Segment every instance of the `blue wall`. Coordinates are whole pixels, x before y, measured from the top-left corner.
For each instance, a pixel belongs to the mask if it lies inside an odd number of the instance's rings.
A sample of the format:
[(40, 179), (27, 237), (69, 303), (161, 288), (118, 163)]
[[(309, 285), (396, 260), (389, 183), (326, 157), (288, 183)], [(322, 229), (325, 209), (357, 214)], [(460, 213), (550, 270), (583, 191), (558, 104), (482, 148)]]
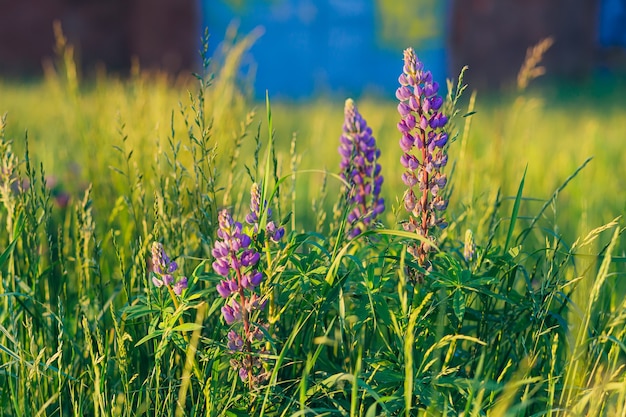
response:
[(600, 10), (598, 40), (601, 46), (610, 47), (626, 47), (626, 0), (602, 0)]
[(445, 34), (446, 30), (446, 0), (416, 0), (403, 2), (390, 0), (202, 0), (204, 22), (210, 33), (210, 49), (214, 51), (224, 38), (228, 25), (236, 19), (239, 23), (239, 34), (246, 34), (261, 25), (265, 32), (249, 52), (257, 67), (254, 86), (257, 97), (263, 97), (267, 88), (273, 97), (307, 98), (317, 93), (327, 93), (356, 96), (364, 92), (372, 92), (393, 96), (397, 85), (397, 78), (402, 70), (402, 50), (412, 46), (441, 84), (446, 76)]

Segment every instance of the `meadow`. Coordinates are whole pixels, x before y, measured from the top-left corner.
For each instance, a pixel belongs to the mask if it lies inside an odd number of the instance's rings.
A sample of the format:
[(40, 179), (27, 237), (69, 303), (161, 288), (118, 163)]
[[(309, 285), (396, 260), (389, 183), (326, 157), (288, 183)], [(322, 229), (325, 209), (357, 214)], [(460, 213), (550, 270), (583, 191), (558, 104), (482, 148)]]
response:
[[(406, 183), (397, 101), (392, 90), (387, 97), (323, 97), (307, 102), (254, 101), (238, 75), (239, 60), (252, 40), (244, 38), (213, 61), (203, 54), (204, 72), (175, 80), (135, 68), (127, 79), (101, 73), (83, 80), (76, 70), (71, 47), (58, 39), (58, 60), (47, 66), (45, 79), (20, 82), (0, 79), (0, 163), (0, 223), (6, 232), (0, 233), (0, 407), (4, 416), (276, 415), (287, 416), (466, 415), (609, 416), (626, 414), (626, 307), (624, 219), (626, 209), (623, 118), (626, 111), (623, 81), (552, 86), (531, 78), (540, 58), (527, 73), (531, 85), (483, 94), (456, 80), (440, 87), (448, 139), (439, 149), (449, 161), (431, 169), (448, 177), (438, 194), (450, 202), (439, 211), (447, 227), (407, 230)], [(369, 138), (353, 120), (357, 110), (375, 137), (385, 211), (354, 217), (358, 184), (372, 184), (365, 196), (368, 202), (378, 173), (351, 177), (355, 161), (338, 153), (341, 139)]]

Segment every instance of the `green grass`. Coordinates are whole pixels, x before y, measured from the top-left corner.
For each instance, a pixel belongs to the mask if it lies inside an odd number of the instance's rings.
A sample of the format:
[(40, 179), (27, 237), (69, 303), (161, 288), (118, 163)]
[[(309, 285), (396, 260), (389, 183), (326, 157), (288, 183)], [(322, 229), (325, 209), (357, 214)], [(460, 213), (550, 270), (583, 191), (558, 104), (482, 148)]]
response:
[[(22, 83), (0, 81), (0, 111), (8, 112), (1, 136), (0, 233), (0, 407), (7, 416), (60, 415), (130, 416), (143, 415), (551, 415), (619, 415), (625, 412), (626, 292), (623, 282), (626, 258), (622, 215), (625, 211), (622, 117), (626, 109), (618, 91), (598, 99), (592, 95), (563, 96), (560, 90), (538, 90), (481, 97), (467, 89), (452, 130), (459, 135), (449, 148), (450, 204), (445, 214), (450, 224), (441, 237), (433, 271), (422, 285), (412, 285), (406, 274), (416, 266), (405, 245), (417, 236), (401, 231), (403, 185), (400, 174), (396, 103), (388, 98), (356, 98), (382, 152), (383, 193), (388, 205), (379, 227), (352, 241), (344, 238), (338, 149), (343, 119), (343, 99), (321, 98), (305, 103), (272, 102), (271, 107), (247, 99), (234, 76), (246, 39), (210, 69), (215, 76), (174, 82), (161, 76), (136, 74), (126, 81), (107, 76), (84, 82), (75, 77), (69, 55), (45, 79)], [(259, 244), (268, 307), (251, 319), (268, 322), (264, 345), (269, 382), (251, 391), (231, 369), (226, 344), (229, 327), (220, 314), (223, 301), (214, 288), (221, 278), (211, 268), (218, 210), (227, 206), (239, 221), (248, 213), (252, 180), (262, 183), (276, 220), (283, 219), (288, 234), (277, 244)], [(154, 241), (161, 242), (191, 283), (180, 298), (151, 284), (149, 252)], [(462, 258), (465, 230), (473, 229), (478, 257), (469, 263)]]

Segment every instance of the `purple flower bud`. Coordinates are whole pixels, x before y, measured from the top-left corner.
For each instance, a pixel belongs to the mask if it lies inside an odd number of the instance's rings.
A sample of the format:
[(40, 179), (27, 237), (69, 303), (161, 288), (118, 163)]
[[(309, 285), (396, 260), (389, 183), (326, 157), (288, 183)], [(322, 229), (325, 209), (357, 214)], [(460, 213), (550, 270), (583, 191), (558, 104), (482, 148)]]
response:
[[(424, 96), (429, 97), (430, 97), (436, 94), (438, 89), (438, 86), (438, 85), (433, 84), (429, 83), (425, 83), (424, 86)], [(437, 88), (434, 87), (436, 87), (437, 85)]]
[(231, 251), (236, 253), (237, 252), (242, 248), (242, 241), (239, 235), (232, 235), (227, 241), (228, 246), (230, 247)]
[(398, 111), (403, 118), (411, 113), (411, 109), (408, 104), (404, 103), (405, 102), (400, 102), (397, 107)]
[(219, 281), (221, 282), (217, 284), (216, 288), (221, 297), (226, 299), (230, 296), (231, 292), (229, 284), (227, 281)]
[(241, 307), (236, 300), (231, 299), (230, 304), (225, 305), (221, 309), (223, 316), (227, 324), (231, 324), (236, 321), (240, 321), (242, 316), (241, 313)]
[(251, 342), (255, 340), (259, 341), (263, 340), (264, 336), (263, 332), (261, 330), (258, 326), (255, 326), (255, 327), (251, 334)]
[(230, 271), (230, 266), (228, 261), (223, 258), (217, 258), (212, 264), (212, 266), (215, 272), (220, 275), (224, 277), (227, 277)]
[(167, 286), (171, 285), (174, 281), (174, 277), (172, 275), (168, 274), (162, 276), (163, 284)]
[(396, 92), (396, 96), (399, 101), (404, 101), (410, 98), (411, 96), (411, 91), (408, 87), (404, 86), (402, 86), (398, 88)]
[(404, 197), (404, 205), (406, 210), (411, 212), (414, 208), (416, 204), (416, 197), (414, 193), (410, 188), (405, 194)]
[(240, 261), (242, 266), (246, 267), (254, 265), (260, 260), (260, 254), (253, 249), (249, 249), (244, 251), (241, 255)]
[(164, 285), (163, 281), (159, 279), (155, 276), (153, 276), (152, 279), (152, 281), (155, 287), (159, 288)]
[(409, 128), (405, 120), (403, 118), (397, 125), (398, 129), (403, 133), (409, 133), (411, 130), (411, 128)]
[(351, 238), (355, 238), (356, 237), (362, 233), (361, 229), (357, 226), (355, 226), (348, 232), (348, 236)]
[(188, 287), (188, 281), (187, 277), (182, 276), (174, 285), (173, 288), (174, 293), (179, 296), (183, 293), (181, 292)]
[(437, 147), (442, 148), (447, 144), (448, 137), (447, 133), (443, 132), (440, 132), (435, 138), (434, 143)]
[(217, 240), (214, 245), (214, 247), (211, 252), (214, 258), (220, 258), (228, 256), (229, 252), (229, 248), (227, 244), (224, 242)]
[(442, 196), (437, 196), (433, 201), (433, 205), (436, 210), (443, 211), (447, 208), (448, 204), (448, 201), (442, 198), (440, 197)]
[(402, 173), (402, 179), (403, 183), (409, 187), (414, 187), (417, 183), (417, 179), (414, 173), (409, 171)]
[(447, 177), (445, 174), (441, 174), (437, 173), (434, 178), (434, 182), (441, 188), (443, 188), (446, 186), (447, 182)]
[(417, 122), (415, 117), (413, 114), (410, 114), (404, 118), (407, 127), (411, 130), (415, 128)]
[(256, 293), (253, 293), (249, 299), (246, 308), (248, 311), (257, 310), (263, 310), (265, 307), (267, 300), (265, 299), (260, 298)]
[(447, 121), (447, 117), (441, 113), (436, 113), (431, 119), (429, 125), (430, 123), (431, 128), (436, 129), (442, 128), (446, 125)]
[(258, 286), (261, 282), (263, 278), (262, 273), (256, 270), (252, 270), (242, 275), (241, 281), (242, 287), (248, 289), (252, 289)]
[(409, 99), (409, 105), (411, 109), (411, 110), (416, 112), (419, 110), (420, 106), (415, 96), (411, 96)]
[(442, 97), (438, 96), (437, 96), (430, 98), (430, 106), (433, 111), (438, 111), (441, 107), (443, 103), (443, 101)]
[(240, 234), (239, 239), (239, 245), (241, 248), (245, 248), (249, 247), (251, 243), (251, 237), (245, 234)]
[(234, 225), (234, 222), (228, 210), (225, 209), (219, 212), (218, 219), (219, 231), (225, 236), (220, 236), (223, 240), (226, 236), (230, 236), (230, 232)]
[(419, 162), (417, 158), (413, 155), (409, 154), (403, 154), (400, 159), (401, 164), (406, 168), (410, 170), (416, 170), (419, 166)]
[(283, 227), (276, 227), (276, 224), (272, 221), (266, 224), (265, 230), (272, 240), (272, 241), (277, 242), (281, 240), (285, 234), (285, 228)]
[(254, 225), (258, 220), (256, 213), (248, 213), (245, 218), (247, 224)]
[(271, 240), (275, 241), (273, 242), (278, 242), (284, 237), (285, 231), (284, 227), (280, 227), (276, 229), (276, 230), (271, 236)]
[(230, 351), (240, 351), (243, 349), (244, 343), (242, 339), (239, 334), (237, 334), (234, 330), (230, 330), (227, 337), (228, 339), (228, 343), (227, 345)]
[(384, 198), (383, 200), (381, 197), (377, 203), (374, 209), (374, 213), (377, 215), (378, 215), (384, 212), (385, 208)]
[(234, 312), (232, 308), (228, 305), (224, 305), (221, 309), (222, 314), (227, 324), (232, 324), (235, 320)]
[(405, 152), (409, 152), (412, 148), (414, 143), (414, 139), (413, 136), (408, 133), (403, 133), (403, 134), (400, 140), (400, 145), (403, 151)]

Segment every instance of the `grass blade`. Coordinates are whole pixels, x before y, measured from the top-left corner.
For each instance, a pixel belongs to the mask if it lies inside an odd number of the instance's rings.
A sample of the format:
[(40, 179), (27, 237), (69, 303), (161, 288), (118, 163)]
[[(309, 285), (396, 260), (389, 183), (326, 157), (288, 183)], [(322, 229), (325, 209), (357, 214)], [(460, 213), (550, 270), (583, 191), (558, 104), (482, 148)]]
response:
[(523, 189), (528, 166), (526, 166), (525, 170), (519, 185), (511, 216), (511, 217), (504, 248), (504, 253), (508, 252), (509, 247), (514, 230), (516, 222), (518, 217), (519, 209), (522, 197)]

